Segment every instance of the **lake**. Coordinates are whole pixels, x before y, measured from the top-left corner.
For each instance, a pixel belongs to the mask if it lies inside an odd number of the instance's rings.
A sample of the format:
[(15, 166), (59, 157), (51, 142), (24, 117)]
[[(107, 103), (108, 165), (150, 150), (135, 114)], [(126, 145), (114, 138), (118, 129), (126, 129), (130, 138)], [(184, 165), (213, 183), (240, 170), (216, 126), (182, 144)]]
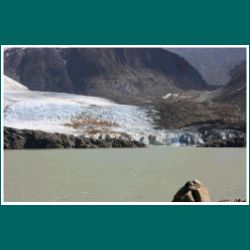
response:
[(238, 198), (246, 199), (246, 148), (204, 148), (156, 146), (147, 148), (135, 149), (67, 149), (43, 150), (4, 150), (4, 202), (11, 202), (164, 202), (171, 201), (175, 193), (187, 180), (200, 179), (208, 189), (213, 201)]

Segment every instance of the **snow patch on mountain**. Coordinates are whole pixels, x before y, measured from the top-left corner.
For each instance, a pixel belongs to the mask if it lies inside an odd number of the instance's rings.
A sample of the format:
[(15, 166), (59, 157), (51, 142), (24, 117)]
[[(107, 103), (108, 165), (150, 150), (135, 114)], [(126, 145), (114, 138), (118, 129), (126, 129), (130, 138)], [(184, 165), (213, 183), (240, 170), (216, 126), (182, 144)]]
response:
[(6, 76), (4, 76), (4, 84), (3, 82), (4, 88), (4, 92), (11, 91), (25, 91), (29, 89), (25, 86), (21, 84)]

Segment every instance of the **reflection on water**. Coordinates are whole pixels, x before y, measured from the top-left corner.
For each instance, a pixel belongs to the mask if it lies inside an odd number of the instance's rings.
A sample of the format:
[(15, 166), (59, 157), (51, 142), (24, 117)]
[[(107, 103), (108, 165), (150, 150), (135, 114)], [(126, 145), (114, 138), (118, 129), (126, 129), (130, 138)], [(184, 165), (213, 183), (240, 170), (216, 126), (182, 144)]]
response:
[(122, 149), (66, 150), (62, 149), (56, 150), (10, 150), (4, 152), (5, 201), (39, 201), (48, 202), (53, 201), (102, 202), (122, 201), (139, 202), (161, 202), (170, 201), (177, 190), (188, 180), (199, 179), (208, 187), (213, 201), (234, 198), (246, 198), (246, 149), (242, 148), (197, 148), (187, 147), (181, 148), (163, 147), (159, 146), (141, 149)]

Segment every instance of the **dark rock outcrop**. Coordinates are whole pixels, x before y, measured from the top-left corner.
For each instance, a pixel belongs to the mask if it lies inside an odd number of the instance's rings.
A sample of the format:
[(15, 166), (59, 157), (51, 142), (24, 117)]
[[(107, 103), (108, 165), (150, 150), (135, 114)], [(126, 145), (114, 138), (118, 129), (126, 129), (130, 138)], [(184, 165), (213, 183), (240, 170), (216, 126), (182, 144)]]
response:
[(243, 125), (238, 127), (234, 127), (210, 125), (207, 125), (201, 126), (198, 130), (200, 134), (201, 132), (202, 138), (205, 143), (202, 147), (246, 147), (246, 128), (243, 123)]
[(204, 147), (246, 147), (246, 142), (245, 138), (233, 138), (235, 139), (218, 140), (214, 140), (210, 142), (206, 142), (203, 146)]
[(4, 73), (32, 90), (64, 92), (101, 96), (106, 97), (120, 101), (135, 97), (157, 96), (171, 92), (181, 90), (191, 90), (189, 89), (202, 90), (207, 89), (208, 86), (196, 69), (192, 66), (183, 58), (171, 52), (158, 48), (13, 48), (5, 50), (4, 56)]
[(235, 199), (231, 200), (227, 199), (225, 200), (221, 200), (218, 202), (246, 202), (246, 200), (240, 199)]
[(75, 136), (56, 133), (49, 133), (41, 131), (23, 129), (23, 130), (6, 127), (4, 127), (4, 149), (38, 149), (61, 148), (112, 148), (110, 147), (117, 148), (142, 147), (146, 146), (143, 143), (131, 140), (126, 140), (122, 138), (113, 138), (107, 137), (104, 139), (100, 139), (86, 138), (82, 136), (75, 137)]

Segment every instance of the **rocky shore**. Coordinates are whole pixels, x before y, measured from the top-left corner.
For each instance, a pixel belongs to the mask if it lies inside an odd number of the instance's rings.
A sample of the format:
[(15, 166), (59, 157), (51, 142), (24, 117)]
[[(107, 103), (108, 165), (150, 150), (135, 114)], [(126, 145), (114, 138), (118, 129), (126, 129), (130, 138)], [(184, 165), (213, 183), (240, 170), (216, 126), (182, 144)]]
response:
[(122, 139), (124, 138), (112, 138), (106, 135), (105, 139), (97, 139), (87, 138), (83, 136), (78, 136), (68, 135), (57, 133), (49, 133), (41, 131), (35, 130), (20, 129), (16, 129), (8, 127), (4, 127), (4, 149), (41, 149), (64, 148), (124, 148), (145, 147), (145, 144), (137, 141)]
[[(115, 137), (108, 135), (101, 135), (98, 137), (76, 136), (59, 133), (50, 133), (38, 130), (22, 129), (17, 129), (8, 127), (4, 127), (4, 149), (33, 149), (68, 148), (117, 148), (140, 147), (145, 147), (146, 145), (143, 140), (137, 140), (133, 139), (128, 136), (123, 136)], [(245, 132), (229, 127), (217, 129), (207, 125), (196, 128), (190, 128), (186, 131), (181, 131), (179, 135), (176, 134), (172, 143), (174, 143), (176, 139), (180, 145), (187, 145), (199, 147), (246, 147), (246, 136)], [(158, 141), (156, 137), (150, 135), (148, 139), (149, 141), (149, 145), (171, 145), (171, 140), (164, 144), (162, 142)]]
[(245, 138), (234, 138), (232, 139), (220, 140), (216, 140), (209, 142), (208, 142), (201, 146), (206, 147), (246, 147), (246, 142)]
[(232, 127), (224, 125), (225, 126), (207, 125), (203, 125), (205, 126), (201, 126), (198, 130), (200, 134), (201, 132), (202, 138), (205, 144), (201, 145), (204, 147), (246, 147), (246, 128), (243, 126), (236, 126)]

